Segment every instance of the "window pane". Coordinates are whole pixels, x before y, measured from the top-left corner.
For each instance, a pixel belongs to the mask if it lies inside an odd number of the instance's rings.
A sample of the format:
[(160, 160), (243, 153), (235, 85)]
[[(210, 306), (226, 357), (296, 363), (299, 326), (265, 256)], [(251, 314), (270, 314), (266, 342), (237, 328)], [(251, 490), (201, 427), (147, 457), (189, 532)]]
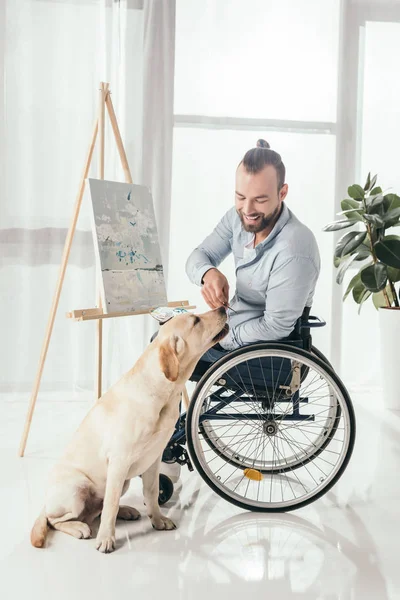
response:
[[(169, 289), (168, 297), (172, 300), (187, 299), (197, 305), (202, 310), (206, 308), (198, 288), (190, 283), (185, 273), (185, 263), (189, 254), (215, 226), (221, 217), (234, 204), (234, 180), (236, 167), (247, 150), (253, 146), (259, 137), (265, 137), (265, 132), (214, 130), (176, 128), (174, 134), (174, 146), (171, 223)], [(280, 151), (287, 169), (287, 181), (289, 185), (288, 206), (314, 233), (319, 244), (323, 265), (312, 311), (329, 320), (331, 303), (333, 235), (322, 232), (322, 227), (333, 218), (332, 212), (334, 188), (335, 152), (335, 137), (327, 135), (284, 133), (274, 132), (267, 135), (272, 147)], [(221, 269), (227, 276), (233, 291), (235, 284), (235, 278), (232, 258), (228, 257)], [(318, 348), (328, 351), (329, 331), (326, 327), (316, 338)]]
[(370, 171), (377, 173), (382, 187), (394, 187), (399, 194), (400, 182), (400, 173), (398, 163), (398, 140), (400, 136), (399, 102), (400, 92), (400, 75), (397, 62), (394, 58), (400, 57), (400, 23), (391, 23), (371, 22), (366, 24), (365, 37), (363, 98), (362, 102), (361, 173), (362, 178)]
[(339, 0), (249, 0), (245, 2), (241, 0), (177, 0), (175, 91), (175, 113), (261, 118), (326, 121), (336, 121), (337, 64), (339, 29)]
[[(400, 179), (398, 141), (400, 134), (399, 103), (400, 91), (400, 77), (397, 58), (400, 54), (400, 24), (387, 22), (367, 22), (365, 28), (363, 74), (361, 82), (362, 97), (361, 104), (360, 169), (356, 176), (362, 184), (369, 171), (378, 174), (378, 184), (384, 189), (400, 193)], [(367, 386), (379, 386), (381, 382), (381, 366), (376, 350), (379, 346), (379, 316), (370, 299), (363, 305), (361, 314), (357, 315), (358, 307), (350, 296), (343, 305), (341, 375), (344, 380)], [(344, 290), (356, 270), (350, 269), (343, 285)], [(357, 352), (354, 352), (354, 340), (357, 340)], [(381, 395), (377, 389), (377, 402)]]

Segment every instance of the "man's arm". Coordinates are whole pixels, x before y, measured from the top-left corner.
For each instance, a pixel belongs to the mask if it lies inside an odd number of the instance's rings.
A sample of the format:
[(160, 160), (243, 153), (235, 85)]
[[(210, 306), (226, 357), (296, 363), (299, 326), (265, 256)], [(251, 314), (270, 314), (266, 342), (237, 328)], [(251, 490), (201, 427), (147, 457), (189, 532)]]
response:
[(318, 270), (311, 258), (299, 257), (291, 257), (286, 260), (271, 273), (266, 294), (266, 299), (264, 315), (241, 324), (234, 328), (220, 343), (223, 348), (230, 350), (249, 344), (262, 341), (275, 341), (287, 337), (293, 330), (296, 321), (301, 315), (305, 307), (311, 291), (318, 279)]
[(232, 208), (226, 213), (210, 235), (191, 253), (186, 263), (186, 272), (191, 282), (199, 286), (202, 284), (202, 279), (205, 273), (212, 268), (216, 268), (228, 255), (231, 251), (231, 242), (233, 234), (232, 229), (232, 211), (236, 210)]

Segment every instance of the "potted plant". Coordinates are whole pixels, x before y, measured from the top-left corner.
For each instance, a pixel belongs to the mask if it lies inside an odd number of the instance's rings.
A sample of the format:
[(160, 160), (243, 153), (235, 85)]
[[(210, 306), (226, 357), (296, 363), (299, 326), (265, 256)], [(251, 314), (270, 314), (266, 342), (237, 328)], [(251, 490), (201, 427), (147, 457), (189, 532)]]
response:
[(400, 277), (400, 236), (388, 233), (390, 229), (400, 225), (400, 197), (396, 194), (383, 192), (381, 188), (376, 186), (377, 176), (371, 177), (369, 173), (364, 187), (357, 184), (351, 185), (348, 189), (349, 198), (342, 200), (340, 219), (324, 227), (324, 231), (334, 231), (349, 229), (337, 242), (334, 254), (334, 264), (337, 269), (336, 283), (341, 284), (348, 268), (358, 266), (357, 270), (348, 285), (343, 297), (344, 301), (351, 293), (354, 300), (359, 306), (359, 313), (364, 302), (371, 298), (380, 315), (381, 353), (384, 395), (384, 402), (387, 407), (400, 409), (400, 392), (398, 385), (400, 366), (397, 350), (400, 337), (399, 287)]

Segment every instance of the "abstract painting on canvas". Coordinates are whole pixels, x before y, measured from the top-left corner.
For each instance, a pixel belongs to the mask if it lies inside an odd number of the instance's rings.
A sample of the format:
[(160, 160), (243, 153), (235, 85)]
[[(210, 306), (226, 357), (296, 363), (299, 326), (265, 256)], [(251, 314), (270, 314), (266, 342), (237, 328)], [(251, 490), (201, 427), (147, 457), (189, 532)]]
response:
[(143, 186), (95, 179), (88, 179), (91, 201), (93, 209), (93, 231), (97, 260), (100, 266), (101, 274), (103, 308), (105, 313), (116, 312), (127, 312), (167, 305), (167, 296), (152, 197), (149, 189)]

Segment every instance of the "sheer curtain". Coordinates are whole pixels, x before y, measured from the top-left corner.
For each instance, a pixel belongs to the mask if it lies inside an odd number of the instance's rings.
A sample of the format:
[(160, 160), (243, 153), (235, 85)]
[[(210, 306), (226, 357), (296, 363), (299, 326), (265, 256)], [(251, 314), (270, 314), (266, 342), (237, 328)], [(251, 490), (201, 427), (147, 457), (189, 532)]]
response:
[[(174, 2), (163, 8), (161, 0), (7, 0), (1, 3), (0, 22), (1, 95), (4, 100), (1, 124), (0, 280), (2, 307), (0, 312), (2, 339), (0, 350), (1, 377), (0, 391), (26, 398), (34, 380), (64, 244), (97, 110), (99, 81), (109, 81), (116, 113), (134, 181), (154, 187), (154, 200), (163, 253), (167, 258), (168, 226), (163, 214), (170, 200), (165, 185), (170, 169), (170, 156), (163, 146), (168, 146), (168, 124), (172, 118), (173, 78), (173, 40)], [(66, 390), (70, 399), (83, 392), (94, 393), (95, 358), (95, 322), (74, 323), (64, 317), (67, 310), (96, 306), (94, 255), (88, 206), (83, 202), (40, 390)], [(150, 317), (133, 317), (104, 321), (104, 387), (131, 366), (146, 344), (151, 330)], [(124, 180), (111, 130), (106, 120), (105, 179)], [(162, 146), (164, 154), (155, 158), (149, 150), (149, 142), (157, 133), (154, 148)], [(171, 49), (164, 64), (156, 59), (165, 43)], [(97, 157), (95, 153), (90, 176), (97, 177)], [(143, 168), (143, 151), (146, 157), (146, 169)]]

